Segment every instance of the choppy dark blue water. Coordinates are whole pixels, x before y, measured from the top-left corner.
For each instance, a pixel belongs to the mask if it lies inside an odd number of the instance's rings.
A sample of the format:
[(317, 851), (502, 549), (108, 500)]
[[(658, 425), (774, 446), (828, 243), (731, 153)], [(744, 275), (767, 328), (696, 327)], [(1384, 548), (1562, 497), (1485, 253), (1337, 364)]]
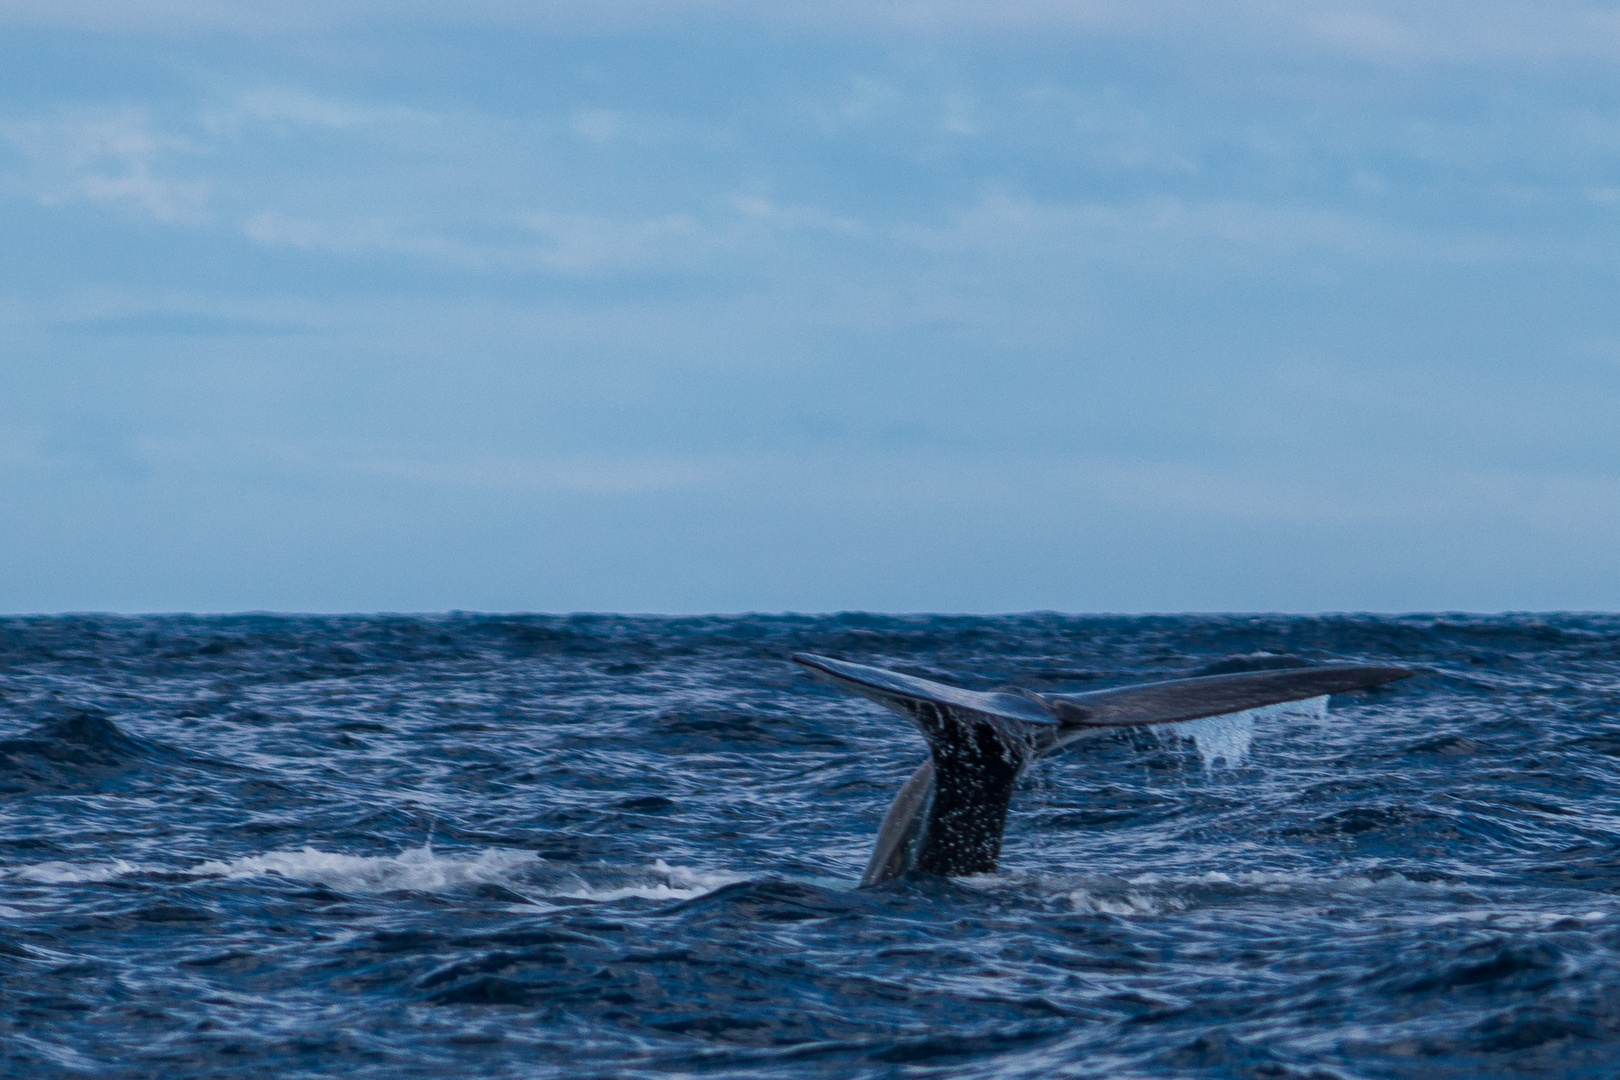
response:
[[(1006, 617), (65, 617), (0, 619), (0, 1060), (11, 1075), (36, 1077), (547, 1076), (1383, 1077), (1616, 1076), (1620, 1064), (1620, 617), (1078, 617), (1043, 614)], [(1413, 665), (1420, 677), (1378, 690), (1175, 729), (1107, 735), (1043, 763), (1015, 801), (1000, 874), (853, 889), (888, 800), (925, 751), (902, 718), (803, 678), (785, 658), (809, 650), (987, 688), (1086, 689), (1189, 673), (1224, 658), (1258, 652)]]

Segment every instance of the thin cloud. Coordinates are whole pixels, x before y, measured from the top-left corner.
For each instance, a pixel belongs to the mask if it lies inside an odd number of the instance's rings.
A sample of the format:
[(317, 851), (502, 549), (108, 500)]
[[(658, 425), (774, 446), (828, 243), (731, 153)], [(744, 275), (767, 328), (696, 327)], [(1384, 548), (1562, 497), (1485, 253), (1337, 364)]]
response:
[(364, 105), (324, 98), (296, 87), (259, 88), (239, 94), (228, 107), (204, 114), (203, 125), (212, 131), (237, 131), (251, 124), (302, 126), (338, 129), (382, 124), (427, 123), (437, 120), (432, 113), (397, 106), (381, 107)]
[(381, 217), (321, 220), (265, 210), (242, 223), (242, 234), (259, 244), (353, 257), (393, 255), (427, 259), (466, 269), (556, 273), (567, 276), (593, 277), (617, 273), (690, 267), (717, 249), (724, 239), (690, 215), (679, 214), (649, 219), (617, 219), (599, 215), (532, 212), (516, 216), (518, 229), (507, 244), (481, 244), (408, 229), (397, 221)]
[(0, 124), (0, 135), (16, 147), (31, 166), (27, 175), (14, 180), (12, 185), (47, 207), (83, 203), (114, 207), (167, 224), (200, 224), (209, 220), (210, 184), (205, 180), (165, 175), (165, 167), (176, 157), (201, 152), (190, 140), (153, 131), (144, 113), (138, 110), (81, 113)]
[(189, 35), (217, 31), (252, 36), (402, 24), (588, 33), (668, 28), (705, 20), (854, 37), (897, 34), (922, 37), (1041, 33), (1176, 41), (1240, 51), (1336, 55), (1377, 64), (1475, 63), (1506, 59), (1548, 63), (1578, 57), (1607, 62), (1620, 46), (1620, 14), (1605, 6), (1556, 0), (1437, 0), (1417, 6), (1386, 0), (1306, 0), (1282, 5), (1274, 0), (1013, 0), (993, 4), (946, 0), (560, 0), (543, 5), (507, 0), (407, 0), (386, 4), (378, 0), (292, 0), (278, 5), (249, 5), (193, 0), (0, 0), (0, 25), (61, 27), (95, 31)]
[(690, 119), (649, 110), (634, 110), (598, 107), (580, 107), (567, 117), (566, 128), (576, 138), (594, 146), (603, 147), (615, 146), (639, 149), (678, 147), (735, 148), (737, 141), (736, 133), (721, 125), (697, 123)]
[(1372, 467), (1352, 475), (1326, 476), (1317, 473), (1290, 475), (1251, 466), (1224, 470), (1187, 462), (1097, 461), (1076, 472), (1077, 483), (1122, 504), (1146, 510), (1210, 519), (1329, 528), (1365, 527), (1374, 524), (1464, 525), (1480, 521), (1506, 521), (1556, 532), (1587, 532), (1620, 524), (1620, 477), (1575, 475), (1517, 470), (1475, 470), (1444, 467), (1433, 463), (1404, 463), (1400, 468)]
[(515, 495), (639, 495), (712, 489), (760, 470), (732, 459), (647, 455), (603, 455), (488, 452), (453, 446), (436, 448), (333, 442), (268, 442), (247, 440), (229, 445), (196, 439), (174, 442), (161, 448), (167, 467), (184, 472), (200, 463), (227, 460), (239, 469), (256, 463), (283, 470), (363, 481), (389, 481), (450, 490), (499, 492)]
[(1424, 43), (1412, 29), (1381, 13), (1365, 11), (1344, 10), (1326, 13), (1314, 19), (1314, 29), (1326, 41), (1340, 47), (1348, 54), (1376, 60), (1406, 60), (1418, 58)]
[(1612, 259), (1612, 253), (1584, 238), (1528, 237), (1463, 230), (1449, 231), (1392, 225), (1370, 216), (1317, 207), (1236, 200), (1195, 200), (1160, 196), (1115, 203), (1042, 204), (1022, 195), (995, 194), (950, 212), (938, 225), (910, 222), (892, 227), (894, 240), (936, 255), (977, 253), (1007, 257), (1094, 261), (1195, 269), (1208, 264), (1206, 256), (1247, 254), (1272, 258), (1324, 251), (1358, 259), (1474, 265), (1540, 262), (1561, 259), (1588, 262)]
[(871, 231), (866, 224), (856, 219), (840, 215), (809, 205), (794, 205), (780, 206), (762, 197), (750, 195), (734, 195), (729, 202), (745, 218), (773, 228), (793, 230), (806, 229), (854, 236), (867, 234)]
[(589, 275), (615, 271), (651, 269), (693, 263), (714, 249), (717, 238), (691, 215), (679, 214), (645, 220), (625, 220), (596, 215), (531, 212), (518, 218), (522, 225), (542, 237), (542, 246), (532, 254), (543, 267), (564, 273)]
[(350, 219), (336, 222), (315, 220), (266, 210), (243, 222), (242, 233), (254, 242), (273, 247), (285, 247), (348, 256), (391, 254), (426, 258), (469, 269), (480, 270), (522, 261), (522, 254), (469, 244), (435, 235), (414, 234), (385, 218)]
[(21, 468), (37, 466), (43, 458), (39, 448), (44, 439), (43, 433), (36, 429), (0, 428), (0, 468)]
[(353, 460), (345, 466), (356, 475), (407, 481), (438, 487), (485, 490), (534, 495), (539, 494), (634, 495), (683, 491), (714, 486), (727, 471), (713, 464), (665, 458), (597, 458), (573, 456), (531, 458), (508, 456), (480, 456), (436, 461), (419, 458), (371, 457)]
[(669, 456), (367, 455), (324, 449), (300, 459), (364, 475), (436, 486), (533, 494), (562, 493), (613, 495), (708, 491), (769, 491), (782, 498), (848, 506), (869, 502), (926, 511), (1026, 506), (1033, 502), (1139, 511), (1183, 519), (1326, 529), (1501, 522), (1559, 533), (1588, 534), (1620, 523), (1620, 477), (1506, 469), (1471, 469), (1440, 464), (1366, 460), (1357, 470), (1326, 474), (1319, 469), (1235, 465), (1224, 467), (1189, 461), (1096, 457), (1077, 459), (1013, 457), (941, 460), (937, 455), (832, 455)]
[(1200, 240), (1279, 253), (1321, 246), (1359, 255), (1387, 245), (1383, 230), (1377, 223), (1331, 211), (1230, 201), (1192, 202), (1170, 197), (1151, 198), (1116, 204), (1042, 204), (1026, 197), (997, 194), (951, 213), (944, 225), (901, 224), (892, 231), (896, 240), (936, 252), (992, 252), (1016, 254), (1059, 247), (1092, 258), (1127, 257), (1150, 244), (1162, 249)]

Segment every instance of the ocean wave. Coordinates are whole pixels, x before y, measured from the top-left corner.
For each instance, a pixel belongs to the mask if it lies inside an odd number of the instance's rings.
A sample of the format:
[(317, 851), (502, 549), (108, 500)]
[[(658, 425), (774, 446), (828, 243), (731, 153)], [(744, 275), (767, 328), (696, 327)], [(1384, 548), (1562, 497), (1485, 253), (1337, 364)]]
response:
[[(667, 1075), (878, 1076), (909, 1068), (970, 1076), (1374, 1075), (1399, 1080), (1490, 1075), (1609, 1076), (1620, 1034), (1620, 921), (1614, 687), (1620, 679), (1620, 616), (825, 616), (277, 616), (0, 619), (0, 1015), (18, 1037), (0, 1043), (0, 1061), (19, 1075)], [(799, 677), (785, 658), (801, 650), (951, 677), (962, 686), (1052, 693), (1291, 663), (1395, 662), (1425, 673), (1385, 689), (1162, 727), (1158, 733), (1105, 732), (1052, 757), (1015, 800), (998, 873), (854, 888), (890, 799), (927, 752), (903, 719)]]
[(437, 855), (428, 843), (391, 856), (359, 856), (326, 852), (313, 847), (203, 862), (190, 868), (192, 875), (236, 880), (267, 876), (322, 884), (341, 892), (374, 893), (398, 891), (435, 892), (471, 884), (506, 882), (514, 871), (539, 860), (531, 851), (490, 849), (466, 855)]

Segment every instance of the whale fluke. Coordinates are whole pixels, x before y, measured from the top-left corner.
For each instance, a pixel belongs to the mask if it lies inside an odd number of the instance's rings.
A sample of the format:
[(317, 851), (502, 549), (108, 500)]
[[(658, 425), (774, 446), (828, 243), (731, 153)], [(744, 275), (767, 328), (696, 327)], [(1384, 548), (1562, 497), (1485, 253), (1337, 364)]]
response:
[(1103, 728), (1176, 723), (1290, 701), (1363, 689), (1409, 677), (1415, 673), (1399, 666), (1331, 665), (1240, 672), (1170, 680), (1075, 694), (1043, 695), (1025, 691), (974, 691), (866, 665), (801, 652), (791, 658), (816, 677), (891, 708), (910, 719), (928, 742), (931, 757), (903, 784), (884, 821), (861, 885), (872, 885), (912, 871), (948, 875), (994, 872), (997, 867), (1010, 801), (1018, 778), (1031, 761)]
[(972, 691), (893, 671), (806, 653), (792, 655), (793, 661), (810, 670), (813, 674), (846, 690), (869, 698), (909, 716), (918, 704), (930, 704), (1012, 721), (1042, 725), (1054, 725), (1059, 723), (1041, 698), (1023, 693)]
[(1313, 667), (1277, 669), (1177, 679), (1068, 695), (1051, 695), (1040, 698), (1063, 726), (1123, 726), (1173, 723), (1236, 712), (1257, 707), (1368, 688), (1409, 677), (1415, 673), (1406, 668), (1364, 665), (1328, 665)]

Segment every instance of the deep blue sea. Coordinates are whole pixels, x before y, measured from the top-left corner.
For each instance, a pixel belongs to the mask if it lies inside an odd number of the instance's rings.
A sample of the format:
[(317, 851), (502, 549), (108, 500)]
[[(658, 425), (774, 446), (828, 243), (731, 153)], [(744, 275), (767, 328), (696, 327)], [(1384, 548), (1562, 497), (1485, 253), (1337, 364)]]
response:
[[(1620, 616), (736, 616), (17, 617), (0, 619), (0, 1065), (24, 1077), (1271, 1077), (1285, 1078), (1616, 1077), (1620, 1066)], [(926, 752), (903, 718), (805, 678), (786, 658), (801, 649), (979, 687), (1082, 690), (1173, 676), (1251, 653), (1409, 665), (1418, 677), (1372, 691), (1171, 728), (1110, 733), (1041, 763), (1015, 799), (999, 874), (854, 888), (890, 797)]]

